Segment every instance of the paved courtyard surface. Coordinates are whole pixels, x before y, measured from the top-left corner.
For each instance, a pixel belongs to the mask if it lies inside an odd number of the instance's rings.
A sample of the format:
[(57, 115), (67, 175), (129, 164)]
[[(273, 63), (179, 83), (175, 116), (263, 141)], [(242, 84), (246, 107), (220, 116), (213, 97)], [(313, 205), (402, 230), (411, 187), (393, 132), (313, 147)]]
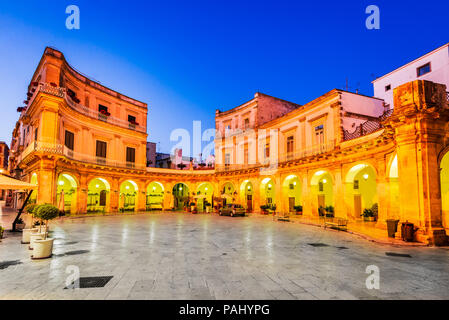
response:
[[(216, 215), (194, 215), (182, 213), (155, 213), (126, 216), (114, 216), (65, 219), (53, 223), (52, 228), (55, 241), (54, 256), (50, 259), (32, 262), (27, 245), (20, 244), (20, 234), (8, 233), (0, 244), (0, 299), (449, 299), (449, 248), (399, 247), (374, 243), (343, 232), (327, 231), (317, 227), (298, 224), (277, 222), (261, 217), (220, 217)], [(112, 276), (111, 280), (102, 288), (64, 289), (66, 280), (71, 274), (66, 272), (69, 266), (78, 266), (81, 277)], [(366, 268), (370, 265), (376, 265), (380, 271), (380, 290), (366, 288)], [(386, 252), (407, 254), (411, 257), (387, 256)]]

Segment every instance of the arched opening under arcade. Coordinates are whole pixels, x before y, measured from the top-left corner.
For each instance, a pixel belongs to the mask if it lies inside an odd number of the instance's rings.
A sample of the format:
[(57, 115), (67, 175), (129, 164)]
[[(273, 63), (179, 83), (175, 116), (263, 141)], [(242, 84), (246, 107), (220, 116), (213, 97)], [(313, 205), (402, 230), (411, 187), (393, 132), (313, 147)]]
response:
[(345, 188), (346, 202), (349, 213), (351, 215), (356, 219), (360, 219), (366, 210), (366, 214), (367, 218), (372, 218), (374, 221), (377, 217), (378, 211), (377, 178), (375, 169), (369, 164), (362, 163), (354, 166), (350, 169), (346, 175), (345, 184)]
[(311, 191), (314, 209), (314, 210), (319, 216), (323, 216), (327, 213), (333, 216), (334, 210), (333, 180), (332, 177), (328, 171), (320, 170), (315, 172), (311, 180)]
[(136, 183), (134, 181), (130, 180), (125, 180), (120, 186), (119, 209), (122, 212), (132, 211), (136, 211), (138, 207), (138, 203), (137, 205), (138, 199), (138, 187)]
[(178, 183), (173, 187), (172, 191), (173, 197), (174, 204), (173, 202), (173, 207), (174, 209), (179, 211), (184, 209), (184, 207), (189, 207), (189, 199), (190, 201), (189, 193), (189, 189), (187, 185), (183, 183)]
[(164, 191), (164, 186), (159, 182), (153, 181), (147, 186), (146, 199), (146, 210), (163, 210)]
[(283, 201), (282, 201), (284, 208), (283, 207), (284, 212), (302, 212), (302, 188), (301, 183), (297, 175), (288, 175), (284, 180), (282, 187)]
[(76, 214), (77, 210), (77, 192), (78, 186), (76, 181), (74, 177), (66, 173), (64, 173), (59, 175), (57, 183), (57, 196), (56, 203), (59, 210), (67, 214)]
[(94, 178), (89, 182), (88, 187), (87, 210), (88, 213), (103, 213), (108, 211), (109, 206), (110, 190), (110, 186), (109, 182), (105, 179), (101, 178)]

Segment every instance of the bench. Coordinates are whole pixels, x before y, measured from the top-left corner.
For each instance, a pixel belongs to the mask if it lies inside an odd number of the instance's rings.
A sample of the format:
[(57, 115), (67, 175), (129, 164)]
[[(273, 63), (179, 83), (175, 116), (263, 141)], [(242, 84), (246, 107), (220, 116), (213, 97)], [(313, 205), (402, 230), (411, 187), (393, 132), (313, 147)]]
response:
[(277, 216), (277, 220), (280, 221), (288, 221), (286, 222), (290, 221), (290, 214), (288, 213), (278, 213)]
[(147, 204), (146, 208), (148, 211), (151, 210), (163, 210), (162, 204), (160, 203), (150, 203), (152, 204)]
[(347, 227), (348, 219), (341, 218), (335, 217), (331, 218), (325, 217), (324, 222), (324, 228), (329, 227), (334, 228), (339, 230), (341, 229), (345, 229), (346, 231)]

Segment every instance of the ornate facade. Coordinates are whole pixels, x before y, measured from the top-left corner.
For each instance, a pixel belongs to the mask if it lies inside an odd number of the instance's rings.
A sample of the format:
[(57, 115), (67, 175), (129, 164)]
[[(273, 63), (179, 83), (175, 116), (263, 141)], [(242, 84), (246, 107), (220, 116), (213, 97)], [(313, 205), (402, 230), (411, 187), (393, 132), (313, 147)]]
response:
[(186, 203), (194, 201), (204, 208), (207, 203), (215, 205), (223, 200), (242, 204), (250, 211), (258, 211), (261, 205), (276, 205), (277, 211), (289, 212), (302, 205), (303, 216), (318, 217), (321, 207), (332, 207), (336, 216), (357, 222), (365, 209), (376, 208), (379, 216), (373, 228), (386, 229), (385, 220), (391, 218), (412, 222), (418, 229), (416, 238), (420, 241), (436, 244), (444, 244), (449, 223), (449, 158), (445, 156), (449, 146), (447, 124), (449, 110), (445, 85), (419, 80), (405, 84), (395, 89), (395, 111), (386, 109), (382, 100), (335, 89), (303, 106), (258, 93), (253, 100), (226, 112), (216, 111), (215, 170), (177, 170), (146, 167), (147, 105), (111, 90), (85, 77), (69, 66), (61, 52), (47, 48), (30, 83), (27, 103), (13, 132), (10, 168), (16, 169), (21, 178), (39, 185), (35, 200), (40, 203), (53, 203), (76, 215), (88, 212), (143, 211), (149, 209), (182, 209)]

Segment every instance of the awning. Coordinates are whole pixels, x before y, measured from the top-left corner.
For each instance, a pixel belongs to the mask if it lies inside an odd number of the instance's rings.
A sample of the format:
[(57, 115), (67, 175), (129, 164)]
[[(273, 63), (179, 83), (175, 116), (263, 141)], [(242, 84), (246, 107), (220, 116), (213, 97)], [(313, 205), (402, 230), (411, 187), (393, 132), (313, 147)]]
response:
[(0, 190), (25, 190), (36, 189), (37, 185), (32, 184), (3, 175), (0, 175)]

